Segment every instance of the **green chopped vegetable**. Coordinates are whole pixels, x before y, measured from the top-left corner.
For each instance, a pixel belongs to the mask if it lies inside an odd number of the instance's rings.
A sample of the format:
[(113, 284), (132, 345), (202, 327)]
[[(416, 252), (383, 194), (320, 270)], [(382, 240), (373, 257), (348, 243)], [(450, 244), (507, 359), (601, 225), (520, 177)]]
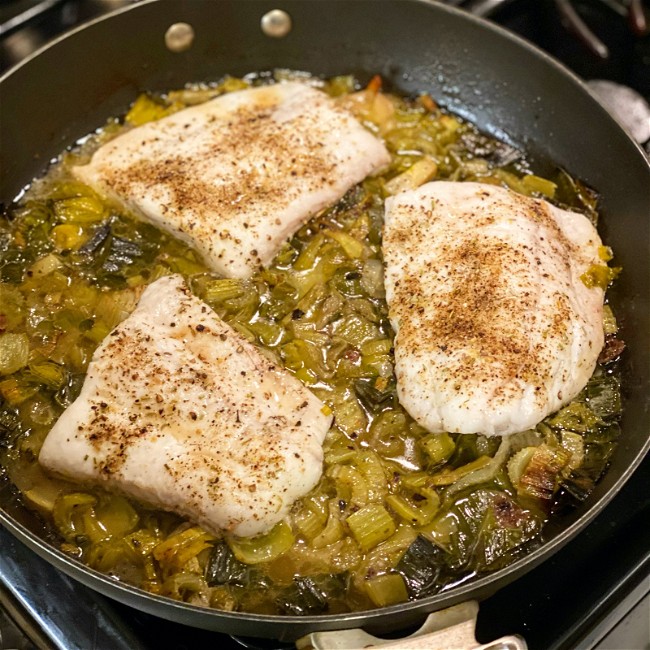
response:
[(621, 268), (613, 268), (603, 264), (594, 264), (587, 271), (580, 276), (581, 280), (587, 288), (599, 287), (604, 290), (608, 287), (621, 272)]
[(428, 457), (433, 464), (438, 464), (447, 460), (451, 455), (455, 448), (455, 443), (448, 433), (443, 433), (439, 434), (432, 434), (421, 439), (420, 443)]
[(521, 181), (524, 187), (530, 192), (540, 194), (549, 199), (553, 199), (557, 188), (557, 185), (551, 181), (532, 174), (528, 174), (523, 177)]
[(345, 588), (345, 578), (340, 575), (318, 575), (294, 579), (292, 586), (281, 593), (278, 602), (281, 612), (297, 616), (324, 614), (330, 610), (333, 599), (340, 598)]
[(415, 189), (435, 177), (438, 170), (438, 166), (434, 159), (428, 156), (424, 156), (405, 171), (389, 180), (385, 185), (385, 191), (390, 195), (398, 194), (400, 192)]
[(156, 545), (152, 552), (153, 557), (164, 567), (169, 567), (180, 571), (190, 560), (194, 558), (205, 549), (209, 548), (215, 537), (198, 527), (188, 527), (168, 537), (168, 538)]
[(435, 491), (424, 488), (413, 495), (410, 500), (402, 496), (395, 494), (390, 495), (385, 499), (392, 510), (406, 521), (417, 526), (423, 526), (431, 522), (435, 516), (439, 508), (440, 502), (438, 495)]
[(367, 580), (365, 584), (366, 591), (373, 604), (378, 607), (382, 607), (408, 601), (408, 595), (405, 583), (403, 577), (397, 573), (386, 574)]
[(440, 588), (439, 578), (444, 565), (443, 550), (420, 534), (408, 548), (395, 568), (403, 577), (407, 587), (409, 595), (414, 599), (423, 598), (437, 592)]
[(395, 524), (392, 518), (383, 506), (379, 504), (370, 504), (352, 514), (347, 518), (346, 522), (355, 539), (364, 551), (371, 549), (381, 542), (387, 539), (395, 532), (396, 528)]
[(205, 570), (205, 578), (208, 586), (231, 584), (245, 586), (249, 581), (250, 567), (236, 559), (234, 555), (226, 543), (215, 543), (210, 553)]
[(0, 375), (9, 375), (17, 371), (26, 366), (29, 360), (29, 340), (26, 334), (22, 333), (5, 333), (0, 335)]
[(257, 564), (263, 562), (267, 562), (285, 553), (292, 545), (294, 541), (294, 536), (290, 527), (285, 522), (280, 522), (268, 533), (252, 538), (238, 538), (230, 537), (227, 541), (235, 557), (241, 562), (248, 564)]
[(561, 447), (552, 448), (544, 444), (534, 450), (515, 484), (516, 490), (522, 494), (546, 500), (551, 500), (559, 486), (562, 472), (569, 464), (573, 454)]

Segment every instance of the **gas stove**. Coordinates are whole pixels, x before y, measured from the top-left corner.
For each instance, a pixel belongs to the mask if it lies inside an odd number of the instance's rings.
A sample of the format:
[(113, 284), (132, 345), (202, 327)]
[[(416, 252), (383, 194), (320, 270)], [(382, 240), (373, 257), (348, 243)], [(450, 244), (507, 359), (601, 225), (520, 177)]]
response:
[[(650, 475), (650, 458), (646, 458), (618, 495), (586, 529), (551, 558), (480, 604), (476, 634), (481, 644), (513, 633), (523, 637), (531, 650), (633, 650), (650, 647), (650, 502), (646, 494)], [(272, 641), (241, 638), (190, 628), (145, 614), (108, 599), (61, 574), (0, 527), (0, 650), (37, 648), (131, 650), (205, 648), (272, 648), (287, 647)], [(650, 153), (650, 36), (643, 17), (650, 14), (649, 4), (634, 0), (450, 0), (446, 3), (489, 18), (542, 47), (585, 79), (641, 145)], [(2, 0), (0, 7), (0, 71), (4, 71), (59, 34), (109, 11), (128, 4), (135, 0)]]

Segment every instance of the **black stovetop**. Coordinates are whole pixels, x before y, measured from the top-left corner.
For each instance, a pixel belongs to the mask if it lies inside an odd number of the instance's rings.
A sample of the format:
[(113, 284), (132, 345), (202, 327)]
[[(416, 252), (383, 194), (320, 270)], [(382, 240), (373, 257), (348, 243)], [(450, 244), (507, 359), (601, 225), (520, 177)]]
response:
[[(647, 458), (603, 512), (571, 542), (543, 564), (481, 603), (477, 628), (477, 639), (484, 643), (502, 636), (518, 633), (525, 638), (531, 650), (591, 649), (650, 589), (650, 504), (647, 487), (650, 482), (650, 458)], [(129, 649), (242, 648), (247, 646), (271, 648), (278, 644), (233, 638), (164, 621), (109, 600), (69, 579), (35, 556), (0, 527), (0, 583), (2, 600), (15, 618), (26, 617), (21, 623), (37, 636), (39, 627), (49, 627), (49, 634), (39, 639), (39, 647)], [(650, 99), (650, 36), (634, 35), (619, 7), (630, 0), (574, 0), (569, 4), (551, 0), (513, 0), (502, 2), (474, 0), (449, 0), (450, 4), (481, 10), (499, 5), (490, 17), (547, 50), (585, 79), (608, 79), (628, 86)], [(15, 22), (0, 41), (0, 71), (5, 69), (63, 30), (116, 7), (128, 4), (130, 0), (46, 0), (51, 7), (14, 32)], [(559, 17), (557, 5), (570, 4), (609, 49), (608, 59), (592, 53), (580, 40), (571, 36)], [(37, 0), (1, 0), (0, 23), (6, 24), (10, 19), (43, 4)], [(30, 595), (40, 593), (49, 599), (47, 611), (24, 611)], [(29, 648), (38, 647), (16, 637), (11, 637), (11, 647)], [(25, 588), (18, 587), (17, 572), (27, 576)], [(0, 614), (0, 649), (3, 645), (3, 620)], [(10, 643), (5, 627), (4, 643)]]

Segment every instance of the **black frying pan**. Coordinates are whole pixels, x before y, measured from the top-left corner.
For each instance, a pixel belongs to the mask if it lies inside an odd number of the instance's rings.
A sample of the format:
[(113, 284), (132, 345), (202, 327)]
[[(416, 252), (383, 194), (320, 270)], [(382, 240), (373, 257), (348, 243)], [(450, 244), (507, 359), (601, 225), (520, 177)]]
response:
[[(363, 80), (378, 72), (399, 92), (428, 92), (444, 106), (477, 124), (480, 128), (525, 149), (543, 169), (552, 160), (601, 192), (601, 231), (625, 270), (617, 285), (615, 299), (628, 348), (626, 366), (624, 434), (608, 473), (584, 505), (555, 519), (547, 529), (543, 546), (508, 567), (448, 592), (418, 601), (367, 612), (304, 617), (266, 616), (209, 610), (161, 598), (116, 582), (63, 555), (45, 540), (36, 520), (15, 499), (11, 485), (0, 483), (0, 521), (38, 554), (83, 583), (132, 606), (189, 625), (230, 633), (294, 639), (310, 631), (361, 626), (378, 631), (403, 628), (423, 619), (425, 613), (468, 599), (485, 597), (546, 559), (587, 525), (611, 499), (640, 462), (649, 447), (650, 371), (649, 237), (650, 223), (650, 167), (644, 155), (575, 77), (539, 51), (494, 25), (426, 0), (373, 0), (184, 1), (146, 1), (85, 26), (36, 54), (0, 80), (2, 96), (1, 199), (9, 203), (26, 183), (43, 171), (49, 159), (112, 116), (123, 113), (139, 91), (176, 88), (190, 81), (215, 80), (227, 73), (235, 75), (271, 68), (300, 69), (327, 76), (353, 72)], [(192, 25), (196, 35), (191, 49), (173, 54), (165, 45), (164, 34), (172, 24), (182, 21)], [(261, 16), (279, 7), (291, 16), (294, 28), (283, 38), (268, 37), (260, 29)]]

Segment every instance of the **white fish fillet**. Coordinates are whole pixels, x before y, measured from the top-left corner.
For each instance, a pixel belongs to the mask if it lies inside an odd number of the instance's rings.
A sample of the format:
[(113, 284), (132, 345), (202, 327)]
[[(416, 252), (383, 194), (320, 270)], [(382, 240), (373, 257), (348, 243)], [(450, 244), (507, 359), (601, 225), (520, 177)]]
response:
[(423, 426), (434, 433), (442, 431), (501, 435), (522, 431), (532, 427), (575, 397), (591, 376), (603, 345), (603, 289), (586, 287), (579, 277), (593, 264), (602, 264), (597, 251), (602, 242), (586, 216), (558, 209), (547, 202), (528, 198), (499, 187), (477, 183), (432, 182), (387, 200), (383, 246), (389, 315), (396, 333), (395, 353), (398, 395), (403, 406)]
[(161, 278), (146, 289), (135, 311), (104, 340), (93, 357), (80, 396), (61, 416), (46, 438), (38, 459), (45, 468), (73, 479), (97, 483), (163, 509), (179, 513), (212, 532), (227, 531), (245, 537), (265, 532), (286, 516), (291, 504), (315, 486), (322, 473), (322, 442), (331, 423), (331, 416), (324, 414), (324, 405), (292, 375), (272, 363), (190, 292), (179, 275)]
[(103, 195), (192, 245), (212, 269), (228, 277), (247, 277), (272, 260), (283, 244), (309, 217), (340, 199), (349, 188), (389, 163), (390, 157), (384, 145), (323, 92), (295, 81), (233, 92), (128, 131), (99, 148), (88, 165), (75, 167), (72, 173)]

